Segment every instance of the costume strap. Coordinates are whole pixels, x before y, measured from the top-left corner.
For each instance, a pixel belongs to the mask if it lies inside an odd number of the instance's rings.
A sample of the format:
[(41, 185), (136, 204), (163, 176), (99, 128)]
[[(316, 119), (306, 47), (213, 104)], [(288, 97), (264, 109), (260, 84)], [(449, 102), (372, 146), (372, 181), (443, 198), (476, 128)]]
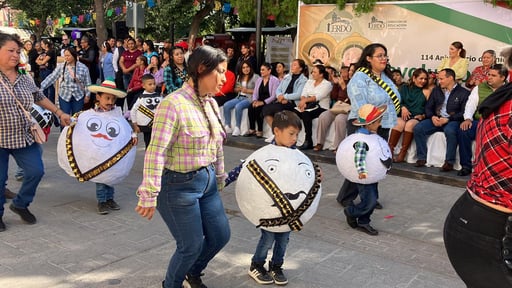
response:
[(76, 160), (72, 147), (72, 135), (74, 130), (75, 124), (69, 126), (66, 136), (66, 152), (70, 166), (78, 181), (83, 182), (87, 181), (97, 176), (107, 170), (113, 166), (126, 156), (133, 146), (132, 140), (131, 138), (125, 146), (117, 153), (103, 162), (89, 170), (84, 173), (81, 172)]
[(400, 100), (396, 94), (387, 83), (383, 81), (383, 80), (372, 73), (371, 73), (369, 69), (365, 67), (361, 67), (356, 70), (364, 73), (368, 76), (380, 86), (388, 94), (392, 101), (395, 107), (396, 112), (397, 114), (400, 112), (401, 108)]
[(141, 104), (138, 108), (139, 113), (140, 112), (150, 119), (151, 119), (148, 125), (147, 126), (151, 127), (153, 123), (154, 116), (154, 112), (150, 109), (142, 105)]
[(281, 217), (266, 219), (259, 219), (260, 224), (256, 227), (264, 226), (262, 227), (268, 227), (288, 225), (292, 231), (301, 231), (303, 224), (300, 218), (307, 209), (311, 206), (319, 191), (320, 185), (319, 166), (315, 165), (316, 176), (314, 184), (307, 195), (305, 200), (299, 205), (297, 209), (294, 209), (290, 202), (271, 178), (266, 173), (254, 159), (248, 162), (247, 168), (274, 202), (275, 206), (279, 209), (282, 215)]

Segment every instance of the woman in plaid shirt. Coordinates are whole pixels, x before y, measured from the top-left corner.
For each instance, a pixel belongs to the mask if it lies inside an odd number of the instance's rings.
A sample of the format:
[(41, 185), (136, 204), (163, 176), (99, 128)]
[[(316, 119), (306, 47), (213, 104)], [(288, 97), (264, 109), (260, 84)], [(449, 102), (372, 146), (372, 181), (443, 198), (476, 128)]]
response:
[[(36, 217), (27, 209), (35, 195), (38, 185), (44, 174), (44, 169), (42, 159), (42, 149), (34, 140), (30, 130), (31, 124), (17, 102), (21, 103), (25, 110), (29, 111), (34, 103), (54, 113), (65, 126), (70, 124), (70, 116), (62, 111), (49, 101), (35, 84), (31, 76), (19, 73), (18, 68), (22, 43), (13, 35), (0, 33), (0, 187), (4, 189), (8, 174), (9, 155), (13, 156), (18, 166), (24, 170), (23, 182), (17, 195), (13, 200), (9, 208), (28, 224), (36, 224)], [(2, 220), (4, 210), (5, 196), (3, 191), (0, 195), (0, 231), (4, 231), (6, 227)]]
[(152, 218), (156, 207), (176, 241), (176, 250), (169, 264), (163, 287), (168, 288), (181, 288), (184, 281), (192, 287), (207, 287), (202, 284), (200, 275), (212, 258), (223, 248), (230, 238), (230, 228), (218, 191), (222, 189), (226, 175), (224, 168), (223, 143), (226, 137), (220, 118), (219, 109), (213, 97), (221, 88), (225, 81), (225, 72), (227, 68), (227, 58), (221, 50), (208, 46), (203, 46), (194, 50), (188, 61), (189, 80), (183, 84), (182, 88), (167, 96), (159, 105), (155, 113), (151, 141), (147, 149), (144, 162), (143, 180), (137, 192), (140, 201), (135, 209), (142, 217)]

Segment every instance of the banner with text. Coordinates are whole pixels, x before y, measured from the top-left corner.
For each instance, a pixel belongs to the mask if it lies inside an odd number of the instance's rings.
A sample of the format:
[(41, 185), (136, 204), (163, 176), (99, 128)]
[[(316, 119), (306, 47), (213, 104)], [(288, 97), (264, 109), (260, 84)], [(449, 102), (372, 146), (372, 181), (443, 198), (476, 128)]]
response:
[[(498, 54), (503, 47), (512, 44), (512, 29), (507, 26), (452, 9), (435, 3), (420, 3), (414, 4), (377, 4), (372, 12), (356, 16), (352, 5), (347, 5), (344, 10), (339, 10), (336, 5), (299, 5), (299, 21), (297, 39), (297, 57), (305, 60), (310, 65), (314, 59), (321, 59), (325, 64), (339, 68), (342, 64), (346, 66), (358, 60), (364, 47), (371, 43), (382, 43), (387, 47), (391, 66), (401, 70), (405, 77), (409, 78), (416, 67), (421, 67), (429, 71), (435, 71), (443, 58), (448, 56), (448, 50), (451, 43), (455, 41), (461, 41), (467, 52), (466, 57), (469, 61), (468, 76), (475, 67), (481, 65), (481, 57), (483, 50), (494, 49)], [(506, 9), (510, 16), (512, 11), (505, 8), (493, 7), (481, 2), (470, 2), (465, 5), (474, 5), (474, 11), (479, 11), (491, 9)], [(498, 58), (498, 64), (504, 59)]]

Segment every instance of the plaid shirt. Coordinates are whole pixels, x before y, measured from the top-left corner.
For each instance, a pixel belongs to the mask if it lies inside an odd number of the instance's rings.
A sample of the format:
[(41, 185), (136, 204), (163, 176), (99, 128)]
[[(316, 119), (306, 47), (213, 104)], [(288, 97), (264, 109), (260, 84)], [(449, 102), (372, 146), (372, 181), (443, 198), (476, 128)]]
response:
[(224, 168), (223, 141), (225, 136), (219, 121), (219, 110), (215, 100), (209, 97), (204, 99), (204, 107), (215, 135), (210, 135), (209, 125), (193, 89), (187, 82), (182, 88), (164, 98), (157, 108), (155, 113), (151, 141), (147, 149), (144, 160), (143, 179), (142, 183), (138, 189), (137, 194), (140, 199), (138, 205), (142, 207), (155, 207), (157, 195), (161, 189), (161, 178), (164, 168), (175, 172), (186, 173), (214, 164), (216, 172), (218, 186), (223, 187), (225, 175)]
[(474, 170), (467, 184), (467, 189), (471, 191), (484, 200), (490, 203), (512, 209), (512, 119), (511, 115), (512, 107), (512, 100), (507, 100), (495, 113), (490, 115), (487, 119), (481, 119), (478, 125), (474, 161)]
[[(74, 66), (66, 65), (63, 78), (64, 63), (59, 64), (55, 70), (41, 83), (41, 89), (44, 90), (49, 86), (54, 84), (58, 79), (60, 80), (59, 89), (59, 97), (68, 102), (73, 97), (78, 100), (82, 99), (85, 95), (89, 96), (90, 92), (85, 88), (91, 84), (91, 80), (90, 76), (89, 71), (86, 65), (82, 63), (77, 61), (76, 64), (76, 72)], [(77, 79), (75, 80), (73, 76)]]
[[(363, 141), (359, 141), (355, 143), (354, 144), (355, 153), (354, 158), (354, 162), (358, 173), (368, 173), (368, 171), (366, 167), (366, 157), (368, 149), (368, 144)], [(359, 128), (356, 133), (368, 134), (366, 135), (372, 134), (365, 128)]]
[[(171, 93), (177, 90), (182, 87), (187, 78), (187, 73), (186, 69), (183, 69), (182, 73), (181, 73), (183, 77), (182, 77), (177, 73), (176, 69), (178, 70), (180, 69), (178, 68), (174, 68), (170, 65), (164, 68), (163, 75), (163, 79), (166, 86), (166, 89), (167, 93)], [(172, 69), (175, 69), (174, 74), (173, 76), (173, 73)]]
[(34, 140), (30, 132), (30, 126), (31, 124), (9, 91), (10, 88), (26, 110), (30, 111), (33, 103), (43, 100), (45, 96), (35, 84), (31, 76), (24, 74), (18, 74), (13, 85), (6, 76), (0, 72), (1, 81), (5, 84), (0, 83), (0, 147), (7, 149), (17, 149), (26, 147), (33, 144)]

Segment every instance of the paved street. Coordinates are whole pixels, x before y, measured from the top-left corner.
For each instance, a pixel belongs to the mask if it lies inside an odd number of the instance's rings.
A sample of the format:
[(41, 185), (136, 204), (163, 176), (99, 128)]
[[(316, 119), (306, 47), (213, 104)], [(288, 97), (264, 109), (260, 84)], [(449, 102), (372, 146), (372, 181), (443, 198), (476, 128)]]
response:
[[(8, 230), (0, 234), (0, 287), (53, 287), (57, 288), (86, 287), (160, 287), (169, 258), (175, 246), (171, 236), (158, 214), (151, 222), (141, 218), (133, 210), (136, 204), (135, 188), (140, 184), (144, 149), (140, 140), (136, 163), (129, 177), (121, 184), (116, 186), (116, 200), (123, 209), (102, 216), (96, 213), (95, 183), (80, 183), (65, 174), (56, 162), (56, 135), (55, 131), (44, 147), (45, 174), (31, 209), (38, 219), (38, 223), (34, 225), (23, 224), (18, 216), (7, 209), (3, 218)], [(284, 265), (285, 272), (289, 279), (288, 288), (349, 288), (369, 287), (426, 288), (443, 287), (456, 288), (464, 286), (452, 269), (445, 252), (442, 235), (443, 221), (451, 205), (464, 190), (460, 188), (390, 175), (379, 185), (381, 202), (385, 209), (374, 212), (372, 225), (380, 232), (379, 236), (372, 237), (352, 229), (347, 225), (339, 205), (335, 200), (342, 179), (335, 165), (320, 163), (324, 173), (323, 192), (318, 212), (301, 232), (292, 233)], [(231, 241), (206, 269), (203, 280), (209, 288), (244, 287), (262, 287), (246, 275), (260, 232), (244, 218), (237, 206), (233, 184), (222, 193), (232, 232)], [(226, 168), (233, 167), (250, 154), (250, 150), (226, 146)], [(9, 188), (16, 192), (21, 183), (14, 180), (15, 165), (11, 160)]]

